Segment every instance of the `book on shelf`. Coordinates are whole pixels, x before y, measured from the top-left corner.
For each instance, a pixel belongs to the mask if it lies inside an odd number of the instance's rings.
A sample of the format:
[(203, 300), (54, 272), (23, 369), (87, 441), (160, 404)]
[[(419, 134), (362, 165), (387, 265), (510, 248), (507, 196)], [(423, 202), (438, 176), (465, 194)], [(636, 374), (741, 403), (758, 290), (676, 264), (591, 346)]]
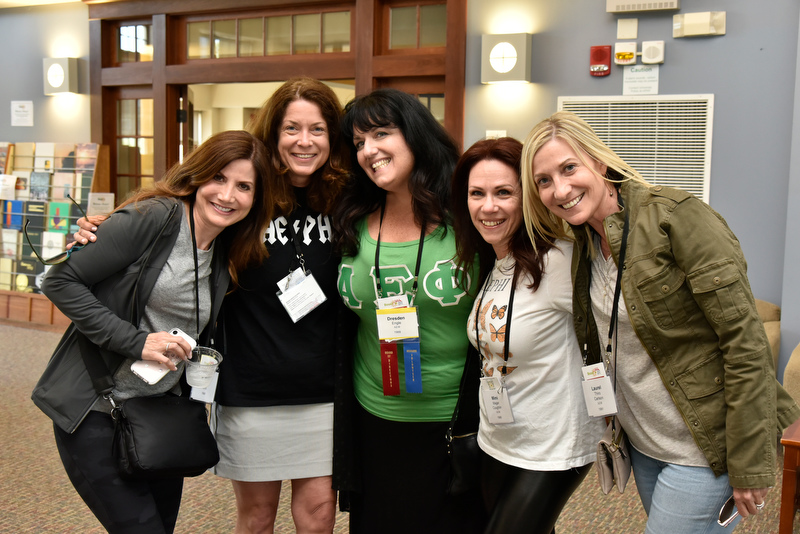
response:
[(30, 187), (29, 183), (31, 172), (30, 170), (14, 170), (11, 174), (17, 177), (15, 187), (16, 200), (29, 200)]
[(71, 172), (64, 172), (62, 171), (53, 173), (51, 180), (50, 198), (53, 200), (57, 200), (68, 199), (68, 196), (74, 197), (75, 174)]
[(13, 167), (13, 160), (15, 149), (14, 143), (4, 142), (0, 142), (0, 173), (4, 173), (9, 174)]
[[(41, 201), (30, 201), (30, 200), (24, 203), (24, 212), (25, 220), (30, 222), (28, 229), (29, 231), (33, 229), (40, 230), (44, 230), (46, 225), (47, 206), (47, 202)], [(25, 223), (23, 220), (23, 227)]]
[(110, 213), (114, 210), (114, 193), (110, 193), (90, 192), (88, 204), (86, 211), (87, 215), (91, 216), (96, 215), (106, 215)]
[(76, 145), (72, 143), (55, 143), (55, 171), (61, 171), (74, 172), (76, 167)]
[(21, 244), (22, 232), (16, 229), (2, 228), (1, 232), (2, 242), (2, 256), (17, 259), (21, 252)]
[(0, 257), (0, 290), (12, 291), (14, 283), (13, 279), (15, 267), (15, 260), (4, 257)]
[(94, 143), (80, 143), (76, 145), (76, 169), (81, 171), (86, 170), (94, 170), (98, 154), (98, 144)]
[(70, 219), (71, 201), (50, 201), (47, 205), (47, 231), (52, 232), (60, 232), (66, 234), (69, 230), (70, 224), (69, 217)]
[(51, 172), (33, 171), (30, 175), (29, 184), (29, 192), (28, 199), (31, 200), (46, 201), (50, 198)]
[(58, 232), (46, 231), (42, 233), (41, 257), (45, 259), (49, 259), (60, 254), (64, 251), (66, 244), (66, 234)]
[(15, 151), (13, 165), (13, 170), (32, 171), (34, 166), (34, 159), (35, 143), (31, 142), (17, 142), (15, 145)]
[(41, 293), (41, 281), (44, 270), (44, 265), (40, 263), (37, 259), (21, 259), (17, 261), (16, 267), (15, 290), (19, 292), (36, 293)]
[(94, 173), (92, 171), (75, 172), (75, 183), (74, 196), (75, 200), (85, 208), (88, 202), (88, 196), (91, 191), (93, 184), (93, 179)]
[(7, 228), (21, 230), (23, 222), (23, 216), (24, 202), (20, 200), (3, 200), (2, 221), (2, 227)]
[(16, 183), (17, 177), (13, 175), (7, 174), (0, 174), (0, 199), (5, 199), (12, 200), (16, 199)]
[(34, 167), (34, 171), (53, 172), (54, 168), (55, 150), (55, 144), (53, 143), (39, 142), (35, 144)]

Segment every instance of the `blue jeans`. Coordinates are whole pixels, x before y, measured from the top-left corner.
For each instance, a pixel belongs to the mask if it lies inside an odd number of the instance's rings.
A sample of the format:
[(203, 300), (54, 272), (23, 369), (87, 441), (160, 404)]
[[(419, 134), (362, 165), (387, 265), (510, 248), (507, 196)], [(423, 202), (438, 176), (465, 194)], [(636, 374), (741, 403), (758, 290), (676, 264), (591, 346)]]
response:
[(730, 533), (741, 518), (737, 517), (735, 521), (727, 527), (721, 527), (717, 522), (720, 509), (733, 492), (727, 474), (716, 477), (710, 468), (682, 466), (659, 461), (643, 454), (631, 446), (630, 451), (635, 481), (643, 505), (648, 517), (645, 534), (713, 534)]

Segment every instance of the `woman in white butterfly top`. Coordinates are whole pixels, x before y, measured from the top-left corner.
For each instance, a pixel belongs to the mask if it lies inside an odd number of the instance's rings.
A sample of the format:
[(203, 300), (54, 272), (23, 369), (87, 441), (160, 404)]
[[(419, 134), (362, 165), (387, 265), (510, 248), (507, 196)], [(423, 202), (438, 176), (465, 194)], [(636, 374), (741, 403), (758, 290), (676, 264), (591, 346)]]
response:
[(551, 533), (563, 506), (587, 474), (596, 455), (596, 445), (606, 425), (603, 420), (589, 417), (583, 398), (580, 369), (583, 364), (572, 321), (571, 242), (558, 241), (554, 248), (543, 241), (531, 243), (522, 224), (520, 173), (521, 144), (512, 138), (476, 142), (461, 158), (453, 177), (454, 217), (460, 265), (469, 266), (477, 256), (484, 281), (467, 324), (467, 334), (481, 354), (482, 373), (480, 399), (481, 410), (478, 443), (485, 454), (482, 467), (481, 484), (485, 504), (490, 517), (486, 533)]

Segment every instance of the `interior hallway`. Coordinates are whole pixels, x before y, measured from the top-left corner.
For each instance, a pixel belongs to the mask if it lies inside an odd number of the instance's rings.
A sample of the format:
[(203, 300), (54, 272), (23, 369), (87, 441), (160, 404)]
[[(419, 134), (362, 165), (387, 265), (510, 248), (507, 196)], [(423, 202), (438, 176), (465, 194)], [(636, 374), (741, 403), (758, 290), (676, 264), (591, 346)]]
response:
[[(30, 393), (62, 334), (0, 324), (0, 389), (4, 397), (0, 414), (0, 463), (3, 475), (0, 479), (0, 533), (69, 533), (92, 534), (105, 532), (72, 487), (63, 470), (53, 441), (52, 422), (30, 402)], [(632, 482), (622, 496), (614, 491), (606, 497), (599, 490), (593, 471), (568, 504), (557, 526), (558, 534), (600, 532), (607, 534), (642, 533), (645, 517)], [(175, 533), (231, 533), (236, 520), (234, 498), (229, 481), (206, 474), (200, 477), (186, 480), (182, 506)], [(780, 477), (776, 487), (767, 497), (765, 511), (758, 519), (747, 521), (736, 530), (737, 534), (776, 534), (779, 528)], [(289, 509), (288, 492), (284, 490), (276, 526), (276, 533), (294, 533)], [(335, 533), (346, 533), (348, 529), (347, 513), (338, 515)], [(795, 534), (800, 533), (800, 522), (796, 521)]]

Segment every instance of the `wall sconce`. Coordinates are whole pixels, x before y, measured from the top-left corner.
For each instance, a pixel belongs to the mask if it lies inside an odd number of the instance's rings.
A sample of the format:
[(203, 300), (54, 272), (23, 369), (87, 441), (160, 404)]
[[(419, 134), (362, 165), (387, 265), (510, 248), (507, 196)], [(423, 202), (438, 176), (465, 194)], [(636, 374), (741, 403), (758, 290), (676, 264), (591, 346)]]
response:
[(77, 58), (45, 58), (43, 61), (44, 83), (44, 95), (50, 95), (64, 93), (78, 93)]
[(488, 84), (503, 82), (530, 82), (530, 64), (531, 34), (520, 33), (517, 34), (482, 35), (481, 70), (481, 83)]

